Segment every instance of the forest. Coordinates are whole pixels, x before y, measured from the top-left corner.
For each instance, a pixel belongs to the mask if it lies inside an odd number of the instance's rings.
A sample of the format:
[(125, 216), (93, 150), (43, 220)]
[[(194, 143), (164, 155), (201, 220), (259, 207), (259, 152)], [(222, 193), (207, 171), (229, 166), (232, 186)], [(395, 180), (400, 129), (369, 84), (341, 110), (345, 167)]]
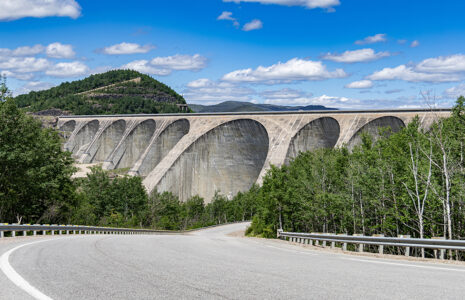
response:
[[(81, 115), (124, 114), (149, 113), (174, 113), (181, 112), (177, 105), (186, 103), (183, 97), (166, 85), (145, 74), (130, 70), (113, 70), (105, 73), (92, 75), (82, 80), (63, 83), (56, 87), (42, 91), (33, 91), (28, 94), (20, 95), (15, 98), (18, 107), (30, 112), (37, 112), (52, 109), (59, 109), (68, 114)], [(141, 78), (140, 82), (126, 82), (136, 78)]]

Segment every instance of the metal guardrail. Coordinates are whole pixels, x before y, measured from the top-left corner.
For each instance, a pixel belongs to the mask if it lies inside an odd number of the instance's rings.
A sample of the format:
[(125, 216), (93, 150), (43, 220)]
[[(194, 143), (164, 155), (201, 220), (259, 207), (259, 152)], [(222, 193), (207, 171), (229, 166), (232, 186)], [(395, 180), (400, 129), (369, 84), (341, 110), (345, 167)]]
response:
[(17, 236), (17, 232), (22, 233), (22, 236), (27, 236), (27, 232), (31, 232), (33, 236), (40, 235), (45, 235), (49, 232), (51, 235), (60, 234), (58, 235), (65, 234), (182, 234), (196, 231), (220, 226), (238, 223), (243, 223), (242, 222), (232, 222), (221, 224), (212, 225), (204, 227), (186, 230), (177, 231), (163, 230), (140, 229), (120, 228), (115, 228), (92, 226), (77, 225), (37, 224), (16, 224), (0, 223), (0, 238), (4, 237), (6, 232), (11, 232), (11, 236), (13, 237)]
[(337, 234), (302, 233), (286, 232), (278, 230), (277, 234), (278, 238), (287, 240), (294, 242), (313, 245), (313, 241), (317, 246), (321, 240), (323, 246), (326, 246), (327, 241), (331, 243), (331, 248), (335, 248), (337, 243), (342, 244), (342, 248), (345, 252), (347, 249), (347, 244), (354, 244), (358, 246), (358, 251), (363, 253), (363, 245), (372, 245), (377, 246), (380, 254), (384, 254), (384, 246), (392, 246), (405, 248), (405, 255), (410, 256), (410, 248), (418, 248), (433, 249), (436, 257), (436, 251), (440, 249), (440, 258), (443, 259), (445, 250), (452, 250), (465, 251), (465, 240), (447, 240), (441, 237), (429, 239), (410, 238), (410, 235), (402, 235), (398, 237), (384, 237), (383, 235), (365, 236), (354, 234), (356, 235)]
[(33, 236), (40, 234), (45, 236), (48, 232), (52, 235), (59, 234), (151, 234), (170, 233), (169, 231), (165, 231), (142, 229), (116, 228), (99, 227), (95, 226), (71, 225), (58, 225), (54, 224), (50, 225), (46, 224), (16, 224), (0, 223), (0, 238), (3, 238), (5, 232), (11, 232), (11, 236), (15, 237), (17, 232), (22, 232), (22, 236), (27, 236), (27, 232), (31, 232)]

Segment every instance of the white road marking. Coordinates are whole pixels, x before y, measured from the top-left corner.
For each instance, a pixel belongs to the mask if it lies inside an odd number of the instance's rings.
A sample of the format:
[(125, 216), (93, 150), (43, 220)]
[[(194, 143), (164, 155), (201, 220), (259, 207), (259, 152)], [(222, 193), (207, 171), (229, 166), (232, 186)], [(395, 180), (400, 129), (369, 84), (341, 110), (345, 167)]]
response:
[(53, 300), (49, 296), (45, 295), (34, 287), (16, 272), (10, 264), (9, 259), (10, 255), (17, 250), (23, 247), (43, 242), (49, 241), (51, 240), (41, 240), (43, 241), (38, 241), (24, 244), (11, 249), (3, 254), (0, 258), (0, 268), (3, 272), (12, 282), (31, 296), (36, 299), (41, 300)]
[(370, 260), (351, 258), (342, 258), (346, 260), (365, 262), (377, 264), (381, 264), (398, 266), (407, 267), (418, 268), (436, 270), (446, 271), (465, 272), (465, 269), (451, 268), (440, 267), (428, 266), (413, 264), (398, 263), (392, 262), (382, 261)]

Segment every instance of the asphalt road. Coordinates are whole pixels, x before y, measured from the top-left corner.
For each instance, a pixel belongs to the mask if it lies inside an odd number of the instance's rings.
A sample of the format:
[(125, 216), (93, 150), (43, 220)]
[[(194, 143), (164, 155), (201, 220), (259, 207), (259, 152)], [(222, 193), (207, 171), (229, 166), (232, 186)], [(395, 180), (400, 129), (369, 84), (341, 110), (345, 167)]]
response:
[[(241, 223), (214, 228), (187, 235), (152, 235), (126, 236), (108, 235), (42, 238), (19, 238), (0, 241), (0, 254), (10, 252), (9, 265), (23, 280), (22, 284), (34, 288), (44, 297), (55, 299), (265, 299), (308, 299), (319, 298), (342, 299), (463, 299), (465, 295), (465, 266), (412, 262), (355, 256), (317, 251), (289, 244), (285, 242), (237, 237), (228, 234), (245, 228), (246, 224)], [(33, 299), (4, 274), (0, 271), (0, 299)], [(5, 271), (5, 264), (0, 267)]]

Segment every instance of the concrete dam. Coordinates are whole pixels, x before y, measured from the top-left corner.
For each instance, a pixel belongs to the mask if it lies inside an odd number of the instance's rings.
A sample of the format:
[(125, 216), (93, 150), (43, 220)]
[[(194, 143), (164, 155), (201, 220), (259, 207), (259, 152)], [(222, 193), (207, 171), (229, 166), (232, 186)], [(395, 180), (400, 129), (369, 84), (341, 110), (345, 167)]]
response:
[(240, 191), (246, 191), (255, 183), (260, 184), (264, 175), (271, 164), (278, 166), (288, 162), (302, 152), (324, 147), (329, 148), (345, 145), (350, 149), (361, 141), (360, 134), (365, 131), (377, 136), (379, 128), (389, 127), (395, 132), (413, 120), (414, 116), (419, 116), (423, 128), (428, 128), (437, 118), (450, 116), (450, 110), (440, 109), (431, 110), (337, 111), (275, 112), (195, 114), (83, 116), (68, 116), (60, 117), (57, 126), (66, 140), (64, 149), (70, 151), (78, 164), (93, 164), (100, 163), (104, 169), (128, 169), (129, 174), (144, 177), (143, 182), (148, 192), (155, 190), (173, 192), (183, 201), (195, 195), (202, 196), (208, 204), (216, 191), (231, 197)]

